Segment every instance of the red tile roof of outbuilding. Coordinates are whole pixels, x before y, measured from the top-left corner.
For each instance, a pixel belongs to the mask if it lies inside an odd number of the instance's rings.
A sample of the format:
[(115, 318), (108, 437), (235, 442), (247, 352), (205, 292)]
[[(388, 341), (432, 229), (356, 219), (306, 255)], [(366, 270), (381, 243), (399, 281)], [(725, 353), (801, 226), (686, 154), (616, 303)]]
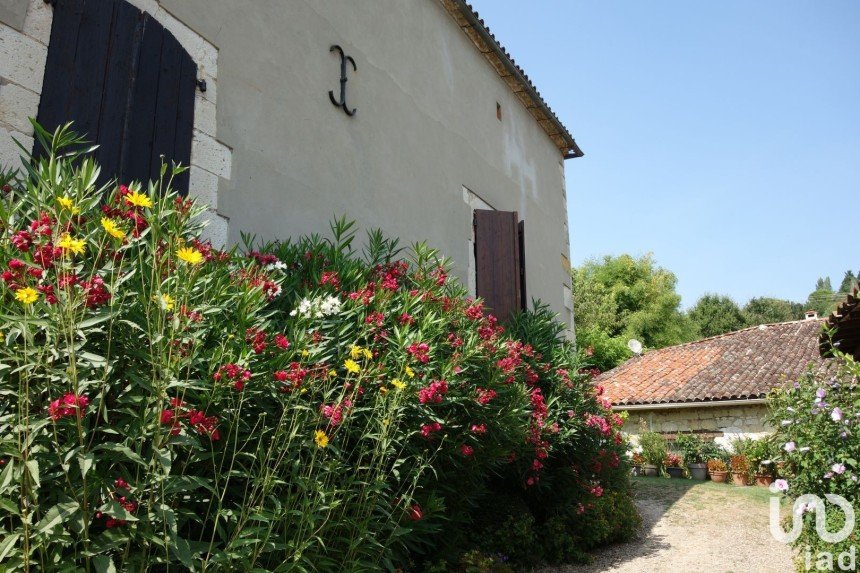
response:
[(817, 369), (826, 366), (827, 360), (819, 355), (819, 337), (823, 320), (801, 320), (753, 327), (693, 342), (651, 351), (641, 356), (633, 358), (596, 378), (595, 383), (603, 386), (613, 405), (664, 404), (762, 398), (772, 389), (789, 380), (798, 378), (810, 364)]

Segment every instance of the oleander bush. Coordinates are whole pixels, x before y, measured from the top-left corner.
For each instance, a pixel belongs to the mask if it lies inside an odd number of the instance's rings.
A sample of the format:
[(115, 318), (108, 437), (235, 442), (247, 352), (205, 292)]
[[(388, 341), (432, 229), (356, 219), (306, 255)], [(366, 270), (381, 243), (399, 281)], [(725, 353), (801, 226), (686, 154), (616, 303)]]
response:
[[(447, 263), (425, 245), (404, 249), (374, 230), (359, 250), (351, 222), (335, 220), (329, 235), (263, 245), (246, 236), (244, 250), (221, 251), (201, 239), (200, 207), (169, 190), (178, 167), (163, 168), (159, 182), (97, 185), (98, 170), (85, 145), (67, 126), (50, 135), (36, 125), (36, 135), (49, 155), (24, 161), (23, 173), (3, 173), (0, 227), (0, 567), (9, 570), (256, 570), (261, 571), (502, 570), (511, 564), (583, 558), (588, 548), (631, 535), (639, 521), (631, 500), (619, 420), (579, 367), (579, 359), (552, 314), (542, 305), (513, 319), (506, 330), (448, 274)], [(535, 539), (503, 538), (502, 521), (487, 518), (495, 511), (531, 526)]]
[[(797, 381), (773, 392), (768, 399), (769, 421), (777, 430), (773, 440), (779, 447), (780, 452), (776, 458), (780, 475), (786, 479), (776, 481), (774, 488), (781, 490), (792, 500), (806, 494), (813, 494), (824, 500), (827, 494), (836, 494), (846, 499), (860, 515), (860, 363), (845, 353), (836, 352), (829, 371), (809, 371)], [(835, 556), (853, 549), (856, 554), (860, 539), (860, 527), (856, 526), (851, 534), (843, 541), (833, 544), (820, 539), (815, 530), (815, 509), (807, 503), (797, 509), (803, 514), (803, 527), (794, 547), (799, 551), (797, 571), (806, 570), (805, 555), (808, 550), (815, 563), (818, 552), (828, 552)], [(827, 529), (831, 532), (838, 532), (844, 524), (845, 514), (834, 504), (826, 502)]]

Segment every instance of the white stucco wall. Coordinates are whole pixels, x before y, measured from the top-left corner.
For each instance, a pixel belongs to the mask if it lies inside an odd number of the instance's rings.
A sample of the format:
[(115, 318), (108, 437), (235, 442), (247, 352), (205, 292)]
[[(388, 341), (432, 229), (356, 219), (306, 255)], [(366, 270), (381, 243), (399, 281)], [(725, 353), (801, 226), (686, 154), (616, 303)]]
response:
[[(498, 210), (515, 211), (525, 220), (527, 296), (548, 302), (568, 325), (573, 315), (565, 299), (571, 282), (563, 263), (569, 255), (565, 190), (561, 152), (437, 0), (375, 0), (371, 3), (342, 0), (241, 1), (231, 0), (131, 0), (134, 5), (155, 15), (193, 56), (209, 89), (196, 100), (191, 192), (212, 204), (213, 237), (236, 241), (244, 230), (266, 240), (326, 232), (332, 217), (346, 214), (364, 228), (379, 227), (405, 245), (424, 239), (453, 261), (455, 274), (469, 284), (468, 242), (472, 235), (471, 206), (462, 199), (464, 186)], [(8, 158), (9, 134), (26, 135), (26, 127), (10, 120), (36, 112), (51, 10), (40, 0), (2, 0), (30, 3), (33, 28), (40, 21), (40, 34), (27, 35), (29, 12), (22, 33), (7, 25), (0, 30), (0, 77), (17, 87), (8, 90), (8, 100), (21, 101), (13, 89), (28, 89), (30, 112), (0, 113), (0, 161)], [(338, 92), (339, 58), (328, 49), (336, 43), (355, 59), (359, 70), (349, 72), (347, 102), (359, 112), (351, 118), (329, 102), (328, 90)], [(501, 121), (496, 116), (497, 102), (501, 107)], [(8, 89), (0, 87), (0, 101)]]

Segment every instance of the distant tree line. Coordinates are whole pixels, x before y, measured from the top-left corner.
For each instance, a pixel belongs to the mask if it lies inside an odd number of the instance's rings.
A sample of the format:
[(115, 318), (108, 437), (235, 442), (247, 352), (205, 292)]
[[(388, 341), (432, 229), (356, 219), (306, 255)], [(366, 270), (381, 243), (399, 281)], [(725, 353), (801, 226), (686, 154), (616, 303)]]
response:
[(610, 369), (632, 356), (627, 344), (630, 339), (639, 340), (646, 349), (655, 349), (718, 335), (752, 326), (803, 319), (806, 310), (815, 310), (822, 316), (830, 313), (835, 307), (858, 283), (860, 272), (846, 271), (838, 290), (833, 290), (829, 276), (820, 278), (804, 303), (769, 297), (754, 297), (741, 307), (729, 295), (705, 294), (686, 313), (680, 309), (681, 297), (676, 291), (677, 278), (673, 273), (657, 265), (650, 254), (637, 258), (625, 254), (588, 260), (572, 271), (576, 341), (579, 347), (589, 351), (591, 363), (600, 370)]

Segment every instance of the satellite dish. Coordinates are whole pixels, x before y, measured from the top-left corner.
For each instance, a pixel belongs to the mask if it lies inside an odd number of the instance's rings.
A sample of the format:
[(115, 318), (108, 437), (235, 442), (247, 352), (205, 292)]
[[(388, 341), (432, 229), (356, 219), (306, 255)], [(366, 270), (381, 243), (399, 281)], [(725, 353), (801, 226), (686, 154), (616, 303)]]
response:
[(636, 355), (641, 355), (642, 349), (642, 343), (635, 339), (630, 339), (627, 344), (628, 348)]

